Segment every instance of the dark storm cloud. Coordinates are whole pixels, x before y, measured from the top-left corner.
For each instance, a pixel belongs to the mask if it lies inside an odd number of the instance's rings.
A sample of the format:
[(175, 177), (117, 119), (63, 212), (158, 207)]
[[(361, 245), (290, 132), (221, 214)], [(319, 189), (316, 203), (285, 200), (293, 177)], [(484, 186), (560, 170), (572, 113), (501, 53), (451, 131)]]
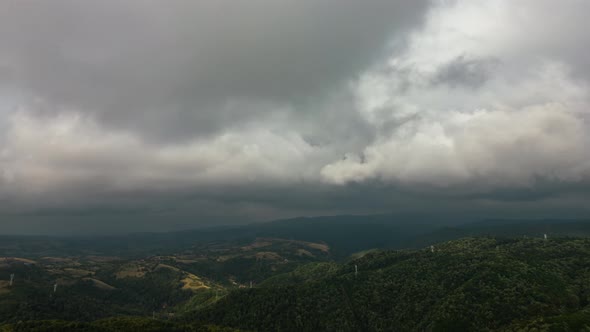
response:
[(434, 84), (445, 84), (453, 87), (462, 86), (474, 88), (477, 88), (481, 86), (489, 79), (493, 72), (500, 63), (494, 59), (473, 59), (463, 55), (461, 55), (440, 68), (433, 81)]
[(320, 97), (350, 79), (381, 55), (387, 48), (388, 43), (408, 29), (417, 26), (426, 8), (427, 1), (387, 1), (383, 0), (355, 1), (230, 1), (226, 0), (198, 1), (175, 0), (167, 1), (76, 1), (72, 0), (30, 1), (2, 0), (0, 15), (0, 65), (17, 88), (23, 88), (33, 95), (45, 99), (49, 109), (63, 106), (95, 114), (108, 125), (135, 130), (146, 136), (183, 137), (206, 134), (261, 116), (285, 105), (300, 104)]
[(192, 225), (263, 220), (300, 215), (395, 212), (401, 218), (435, 218), (442, 215), (459, 220), (482, 217), (588, 215), (584, 202), (590, 177), (590, 98), (589, 94), (590, 70), (585, 49), (588, 39), (584, 14), (590, 10), (590, 3), (576, 0), (555, 1), (384, 1), (293, 1), (73, 0), (0, 0), (0, 215), (10, 220), (0, 224), (0, 232), (26, 230), (61, 232), (158, 230), (188, 227)]
[[(576, 193), (552, 193), (547, 196), (522, 198), (528, 194), (518, 193), (518, 197), (497, 201), (507, 198), (508, 193), (498, 193), (481, 197), (452, 197), (435, 193), (417, 193), (379, 185), (352, 185), (338, 190), (317, 187), (259, 188), (253, 194), (252, 190), (238, 190), (229, 195), (223, 194), (208, 195), (203, 193), (177, 195), (173, 197), (139, 196), (135, 205), (122, 205), (118, 202), (96, 205), (88, 205), (82, 208), (57, 208), (37, 209), (30, 212), (3, 216), (11, 221), (3, 226), (4, 232), (40, 234), (72, 234), (150, 231), (166, 231), (232, 223), (247, 223), (310, 215), (388, 214), (392, 219), (428, 223), (459, 224), (487, 218), (590, 218), (590, 209), (583, 203), (587, 196)], [(530, 195), (535, 196), (535, 192), (531, 190)]]

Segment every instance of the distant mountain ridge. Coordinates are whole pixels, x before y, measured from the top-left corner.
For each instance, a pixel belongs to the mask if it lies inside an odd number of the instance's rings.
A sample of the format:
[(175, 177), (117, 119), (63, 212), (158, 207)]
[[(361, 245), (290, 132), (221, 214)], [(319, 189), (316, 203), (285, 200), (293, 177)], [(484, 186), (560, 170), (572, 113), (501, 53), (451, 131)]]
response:
[(590, 220), (545, 219), (539, 220), (526, 220), (492, 219), (457, 225), (443, 225), (433, 222), (404, 220), (392, 215), (348, 215), (292, 218), (267, 222), (233, 226), (222, 226), (192, 230), (161, 233), (135, 233), (123, 235), (62, 237), (48, 236), (0, 236), (0, 256), (15, 256), (15, 254), (57, 256), (64, 254), (110, 254), (128, 256), (143, 255), (149, 252), (156, 254), (165, 254), (192, 247), (196, 244), (218, 241), (248, 242), (260, 237), (271, 237), (316, 242), (324, 242), (330, 246), (335, 257), (344, 258), (355, 252), (376, 248), (391, 249), (414, 248), (438, 242), (469, 236), (485, 235), (502, 236), (541, 236), (545, 233), (565, 236), (576, 235), (590, 235)]

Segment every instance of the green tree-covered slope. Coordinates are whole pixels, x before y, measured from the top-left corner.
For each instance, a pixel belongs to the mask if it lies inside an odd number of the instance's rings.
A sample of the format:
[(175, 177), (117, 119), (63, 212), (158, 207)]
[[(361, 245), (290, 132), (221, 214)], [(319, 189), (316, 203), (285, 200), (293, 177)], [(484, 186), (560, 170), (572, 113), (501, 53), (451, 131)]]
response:
[[(518, 239), (470, 238), (436, 245), (433, 252), (428, 248), (420, 250), (370, 252), (360, 258), (338, 266), (318, 265), (298, 269), (286, 275), (274, 277), (257, 288), (234, 292), (214, 305), (187, 315), (184, 320), (208, 322), (239, 328), (264, 331), (464, 331), (541, 331), (545, 330), (566, 331), (577, 331), (590, 328), (588, 309), (590, 298), (590, 239)], [(354, 265), (358, 265), (358, 276), (354, 272)]]
[(148, 318), (138, 317), (118, 317), (99, 320), (92, 322), (77, 322), (57, 320), (29, 321), (0, 326), (0, 332), (68, 332), (72, 331), (97, 332), (129, 332), (133, 331), (150, 332), (238, 332), (239, 330), (235, 329), (203, 324), (186, 324), (177, 322), (156, 320)]

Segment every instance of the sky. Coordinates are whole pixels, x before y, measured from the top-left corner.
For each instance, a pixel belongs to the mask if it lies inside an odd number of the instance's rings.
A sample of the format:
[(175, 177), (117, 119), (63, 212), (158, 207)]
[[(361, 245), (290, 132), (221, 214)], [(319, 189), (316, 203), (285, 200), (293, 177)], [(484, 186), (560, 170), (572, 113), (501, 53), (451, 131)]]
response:
[(583, 0), (404, 0), (196, 0), (0, 0), (0, 233), (63, 234), (177, 230), (208, 225), (246, 223), (298, 216), (387, 213), (399, 218), (462, 221), (490, 218), (590, 218), (590, 65), (587, 15), (590, 2)]

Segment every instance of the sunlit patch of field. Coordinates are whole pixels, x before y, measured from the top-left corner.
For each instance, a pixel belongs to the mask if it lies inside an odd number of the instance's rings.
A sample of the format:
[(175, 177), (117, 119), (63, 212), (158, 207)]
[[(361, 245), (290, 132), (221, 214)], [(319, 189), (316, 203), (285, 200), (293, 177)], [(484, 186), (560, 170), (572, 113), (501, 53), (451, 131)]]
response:
[(238, 257), (238, 255), (223, 255), (225, 256), (220, 256), (215, 260), (218, 262), (223, 262), (227, 261), (236, 257)]
[(181, 281), (182, 285), (183, 283), (182, 289), (190, 290), (194, 291), (202, 289), (209, 289), (210, 287), (203, 282), (199, 277), (191, 273), (182, 270), (176, 267), (169, 265), (160, 263), (153, 269), (156, 271), (162, 269), (167, 269), (178, 272), (183, 273), (184, 277)]
[(48, 274), (53, 275), (59, 275), (63, 273), (63, 271), (59, 269), (47, 268), (45, 268), (45, 270)]
[(140, 265), (136, 264), (128, 264), (123, 266), (120, 270), (115, 273), (115, 277), (118, 279), (127, 278), (140, 278), (144, 277), (147, 272), (146, 268)]
[(37, 262), (33, 260), (24, 258), (14, 257), (0, 257), (0, 263), (23, 262), (21, 263), (32, 264), (36, 264)]
[(274, 252), (257, 252), (255, 255), (256, 259), (261, 260), (265, 260), (278, 261), (283, 259), (280, 255)]
[(304, 249), (299, 249), (296, 251), (296, 255), (300, 256), (315, 257), (312, 253)]
[(330, 249), (328, 245), (320, 243), (307, 242), (303, 241), (297, 241), (297, 243), (299, 243), (313, 249), (319, 250), (325, 253), (329, 252)]
[(186, 277), (180, 281), (184, 284), (183, 285), (182, 289), (191, 290), (209, 289), (210, 287), (205, 284), (199, 277), (193, 274), (189, 273), (187, 273)]

